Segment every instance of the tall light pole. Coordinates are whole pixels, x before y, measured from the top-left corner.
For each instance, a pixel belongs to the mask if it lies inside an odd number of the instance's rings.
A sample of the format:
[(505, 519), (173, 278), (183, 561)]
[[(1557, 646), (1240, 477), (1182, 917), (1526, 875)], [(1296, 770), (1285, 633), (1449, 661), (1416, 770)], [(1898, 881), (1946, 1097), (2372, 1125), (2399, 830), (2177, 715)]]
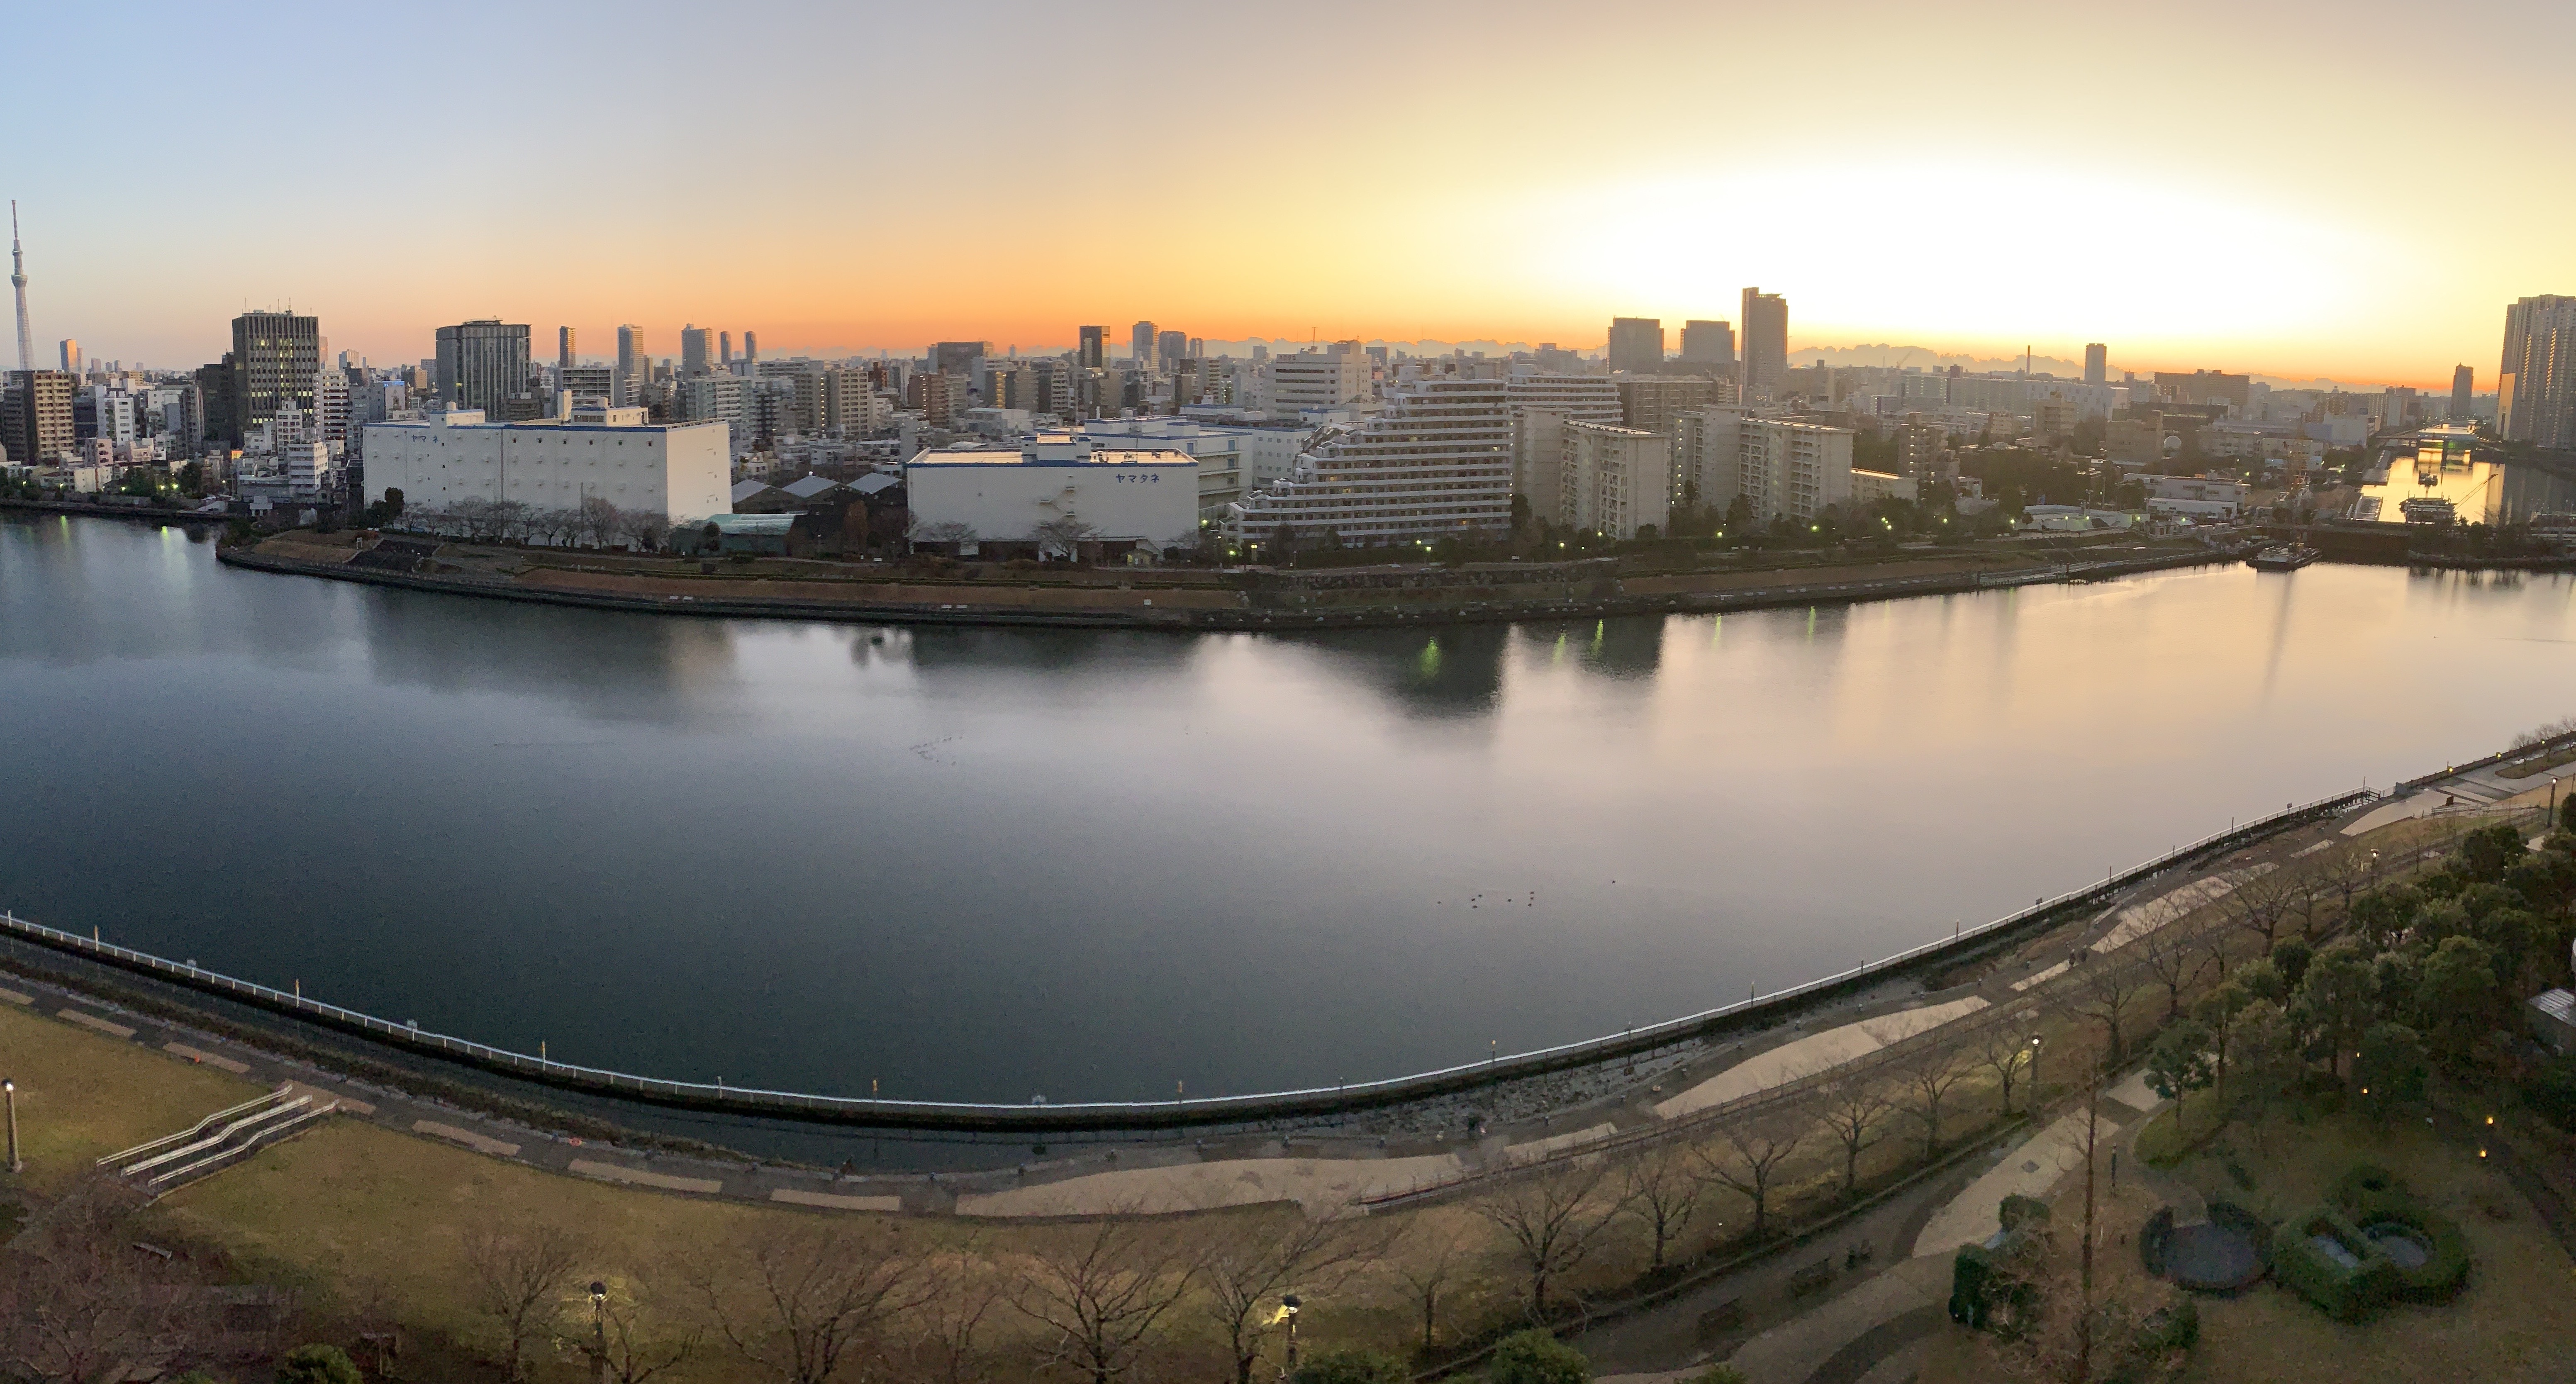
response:
[(591, 1374), (593, 1384), (602, 1384), (605, 1378), (606, 1364), (604, 1313), (607, 1291), (603, 1281), (594, 1280), (589, 1286), (590, 1299), (594, 1310), (594, 1330), (595, 1336)]
[(1281, 1303), (1287, 1326), (1287, 1338), (1282, 1379), (1292, 1378), (1298, 1369), (1297, 1339), (1297, 1320), (1302, 1304), (1300, 1298), (1293, 1293), (1282, 1296)]
[(2035, 1033), (2030, 1039), (2031, 1057), (2031, 1100), (2032, 1114), (2036, 1114), (2042, 1099), (2042, 1090), (2039, 1065), (2041, 1053), (2042, 1037)]
[(18, 1127), (14, 1094), (15, 1090), (14, 1079), (0, 1079), (0, 1095), (5, 1095), (7, 1114), (7, 1155), (8, 1171), (14, 1175), (23, 1171), (23, 1165), (20, 1157)]

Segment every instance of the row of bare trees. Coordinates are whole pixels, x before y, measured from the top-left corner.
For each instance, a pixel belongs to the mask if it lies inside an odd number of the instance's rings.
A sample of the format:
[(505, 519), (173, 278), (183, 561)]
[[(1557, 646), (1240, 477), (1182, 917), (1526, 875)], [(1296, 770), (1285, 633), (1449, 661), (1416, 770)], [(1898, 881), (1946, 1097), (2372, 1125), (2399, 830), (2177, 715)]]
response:
[(658, 550), (673, 527), (654, 511), (624, 509), (599, 496), (587, 496), (571, 507), (549, 508), (516, 501), (468, 497), (442, 505), (407, 505), (393, 522), (404, 529), (456, 537), (471, 542), (497, 542), (592, 548), (627, 547), (637, 551)]

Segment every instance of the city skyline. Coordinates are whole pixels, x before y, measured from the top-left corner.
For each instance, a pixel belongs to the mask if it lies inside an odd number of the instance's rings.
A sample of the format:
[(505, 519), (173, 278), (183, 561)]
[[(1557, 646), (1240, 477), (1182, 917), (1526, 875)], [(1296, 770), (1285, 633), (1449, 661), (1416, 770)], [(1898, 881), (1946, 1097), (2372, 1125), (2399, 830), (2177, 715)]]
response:
[[(1633, 18), (1665, 36), (1642, 48), (1627, 25), (1486, 24), (1464, 34), (1436, 13), (1375, 16), (1366, 42), (1331, 26), (1285, 33), (1244, 15), (1133, 5), (1102, 11), (806, 12), (807, 41), (777, 45), (766, 30), (682, 27), (668, 6), (519, 15), (462, 70), (391, 13), (247, 29), (183, 7), (142, 5), (74, 35), (68, 14), (31, 16), (25, 41), (117, 54), (135, 128), (175, 127), (207, 99), (202, 71), (289, 70), (313, 85), (312, 175), (279, 186), (201, 159), (153, 162), (158, 215), (133, 216), (131, 184), (77, 140), (38, 142), (12, 172), (28, 231), (35, 335), (82, 340), (93, 358), (202, 360), (242, 308), (291, 304), (328, 322), (335, 346), (386, 361), (427, 358), (436, 325), (492, 316), (607, 335), (618, 323), (759, 322), (770, 356), (972, 339), (1069, 350), (1075, 325), (1155, 319), (1207, 338), (1547, 340), (1596, 349), (1611, 316), (1722, 320), (1747, 283), (1788, 296), (1791, 349), (1883, 340), (1997, 357), (2108, 341), (2125, 369), (2218, 369), (2444, 387), (2462, 360), (2492, 389), (2501, 304), (2576, 286), (2559, 234), (2576, 192), (2518, 175), (2565, 146), (2571, 118), (2548, 101), (2547, 56), (2576, 36), (2576, 19), (2535, 3), (2469, 6), (2181, 8), (2153, 20), (1988, 8), (1990, 21), (1924, 30), (1917, 10), (1863, 5), (1824, 61), (1796, 19), (1749, 7), (1654, 7)], [(954, 176), (933, 149), (984, 146), (1090, 109), (1107, 132), (1131, 121), (1096, 96), (1120, 72), (1153, 73), (1191, 120), (1144, 122), (1132, 174), (1040, 161), (1031, 189), (973, 194), (1036, 207), (1045, 253), (1025, 253), (1028, 217), (925, 212), (905, 191)], [(2384, 60), (2387, 28), (2435, 20), (2521, 34), (2466, 69), (2431, 72), (2440, 122), (2337, 74)], [(438, 151), (596, 128), (608, 109), (639, 143), (627, 177), (455, 176)], [(1325, 200), (1288, 216), (1233, 188), (1316, 137), (1333, 150)], [(79, 65), (35, 65), (19, 95), (25, 111), (84, 109)], [(2400, 215), (2379, 193), (2478, 188), (2479, 217)], [(1774, 116), (1723, 141), (1704, 138), (1712, 99)], [(679, 100), (631, 104), (635, 89), (725, 92), (721, 120)], [(1562, 96), (1617, 89), (1617, 138)], [(1194, 208), (1192, 235), (1159, 234), (1155, 205)], [(898, 52), (946, 52), (959, 63), (873, 61)], [(749, 211), (743, 188), (793, 188)], [(1398, 157), (1408, 140), (1441, 150), (1437, 161)]]

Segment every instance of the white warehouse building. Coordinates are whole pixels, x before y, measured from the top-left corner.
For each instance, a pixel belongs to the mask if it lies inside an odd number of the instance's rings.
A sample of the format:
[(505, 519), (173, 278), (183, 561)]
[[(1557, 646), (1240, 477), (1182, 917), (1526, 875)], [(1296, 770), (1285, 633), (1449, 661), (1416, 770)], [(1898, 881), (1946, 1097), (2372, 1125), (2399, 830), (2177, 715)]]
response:
[(729, 436), (722, 420), (649, 425), (641, 407), (576, 406), (566, 417), (514, 423), (488, 423), (482, 410), (452, 410), (417, 421), (370, 423), (364, 429), (364, 489), (367, 500), (381, 500), (389, 489), (401, 490), (407, 510), (441, 507), (469, 499), (516, 502), (535, 510), (571, 510), (595, 496), (625, 511), (655, 514), (667, 523), (731, 512)]
[(1098, 445), (1091, 437), (1043, 433), (1016, 448), (972, 447), (920, 452), (904, 464), (908, 503), (916, 536), (977, 546), (985, 542), (1033, 542), (1059, 555), (1070, 541), (1129, 544), (1153, 550), (1196, 543), (1199, 524), (1200, 458), (1174, 448), (1121, 448)]

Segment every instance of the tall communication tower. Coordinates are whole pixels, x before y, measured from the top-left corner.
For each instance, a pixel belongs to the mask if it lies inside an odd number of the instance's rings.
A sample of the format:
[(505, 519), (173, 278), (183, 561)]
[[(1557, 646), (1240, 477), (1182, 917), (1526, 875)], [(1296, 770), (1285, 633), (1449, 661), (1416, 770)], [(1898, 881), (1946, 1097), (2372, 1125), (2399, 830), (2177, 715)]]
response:
[(12, 268), (11, 281), (15, 294), (18, 358), (20, 371), (34, 370), (32, 340), (25, 292), (27, 280), (23, 267), (23, 254), (19, 241), (17, 208), (14, 198), (11, 203), (12, 217)]

